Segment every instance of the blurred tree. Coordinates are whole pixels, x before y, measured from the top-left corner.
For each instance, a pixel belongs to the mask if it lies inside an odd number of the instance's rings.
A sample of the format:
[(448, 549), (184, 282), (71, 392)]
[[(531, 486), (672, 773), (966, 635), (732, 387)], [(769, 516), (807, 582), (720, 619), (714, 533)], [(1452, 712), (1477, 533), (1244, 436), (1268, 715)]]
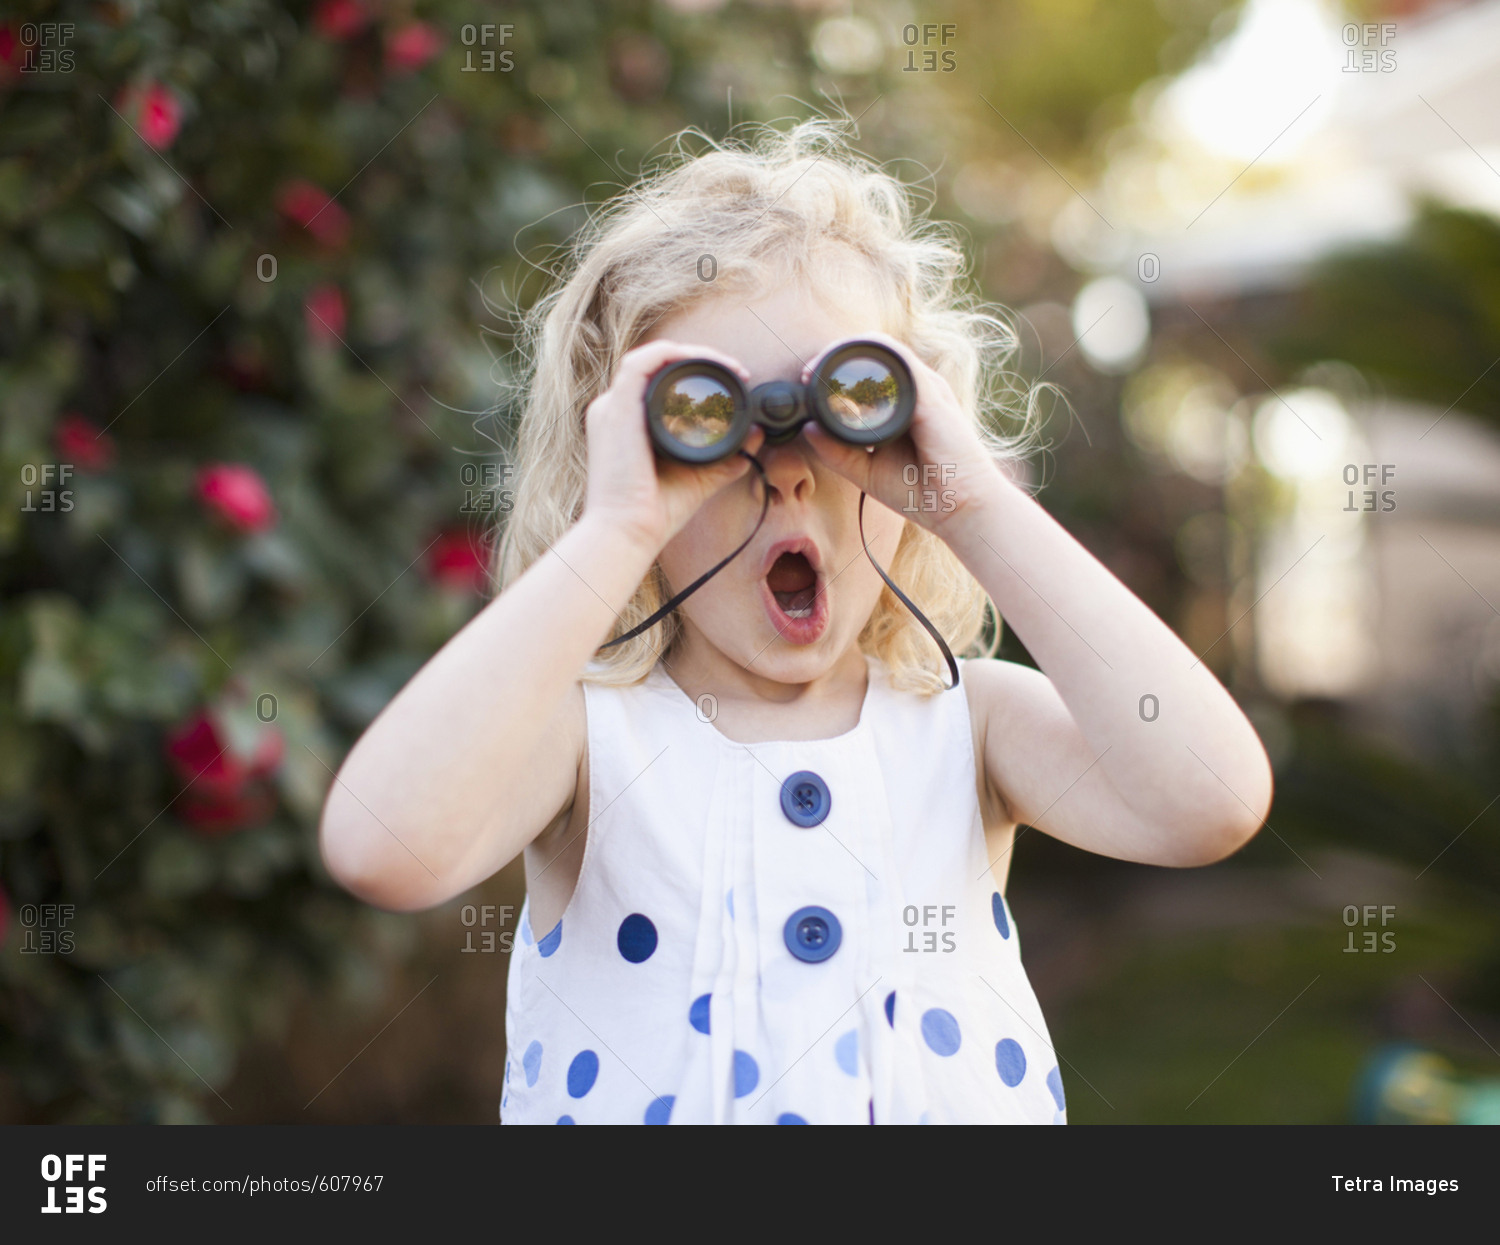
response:
[[(1500, 223), (1489, 215), (1424, 200), (1408, 233), (1395, 243), (1346, 249), (1317, 264), (1277, 325), (1258, 334), (1284, 376), (1323, 360), (1346, 361), (1387, 391), (1444, 411), (1458, 410), (1492, 424), (1500, 423)], [(1467, 755), (1453, 756), (1447, 765), (1424, 764), (1315, 711), (1300, 712), (1296, 747), (1278, 781), (1277, 814), (1309, 838), (1376, 851), (1476, 889), (1490, 902), (1500, 889), (1500, 853), (1495, 837), (1500, 811), (1491, 805), (1500, 764), (1500, 705), (1496, 705)], [(1500, 945), (1490, 948), (1490, 965), (1475, 983), (1476, 1001), (1500, 1009)], [(1435, 846), (1449, 845), (1435, 861)]]
[(1267, 347), (1288, 372), (1327, 358), (1347, 361), (1400, 395), (1446, 410), (1455, 408), (1492, 422), (1500, 422), (1500, 223), (1492, 215), (1423, 202), (1410, 232), (1396, 244), (1358, 248), (1339, 253), (1321, 264), (1298, 294), (1290, 317), (1268, 338)]

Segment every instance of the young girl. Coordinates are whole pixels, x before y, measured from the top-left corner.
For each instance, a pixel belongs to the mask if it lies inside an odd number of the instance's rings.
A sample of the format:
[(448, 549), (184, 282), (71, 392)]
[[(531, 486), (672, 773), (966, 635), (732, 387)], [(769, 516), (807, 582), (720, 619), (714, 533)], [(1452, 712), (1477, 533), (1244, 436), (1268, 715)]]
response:
[[(516, 501), (501, 551), (502, 593), (426, 664), (357, 742), (327, 798), (321, 844), (332, 876), (369, 903), (409, 912), (451, 900), (524, 853), (528, 892), (509, 972), (504, 1122), (847, 1123), (1065, 1122), (1062, 1070), (1019, 956), (1017, 927), (1003, 896), (1018, 826), (1032, 826), (1085, 850), (1165, 866), (1205, 865), (1234, 852), (1257, 831), (1271, 802), (1271, 770), (1256, 735), (1229, 695), (1178, 638), (999, 468), (1008, 446), (985, 431), (1004, 326), (959, 293), (963, 259), (950, 234), (912, 211), (903, 186), (844, 147), (834, 126), (818, 120), (674, 163), (621, 199), (581, 238), (570, 274), (532, 312), (527, 400), (519, 430)], [(642, 403), (651, 377), (680, 359), (710, 358), (752, 385), (809, 379), (824, 352), (855, 337), (888, 344), (911, 368), (917, 399), (908, 434), (867, 451), (811, 424), (774, 446), (755, 428), (738, 455), (697, 467), (654, 455)], [(958, 687), (923, 624), (881, 581), (877, 562), (955, 649), (976, 652), (989, 601), (1019, 634), (1042, 672), (977, 654), (963, 661)], [(639, 636), (608, 648), (751, 535), (748, 545), (697, 591)]]

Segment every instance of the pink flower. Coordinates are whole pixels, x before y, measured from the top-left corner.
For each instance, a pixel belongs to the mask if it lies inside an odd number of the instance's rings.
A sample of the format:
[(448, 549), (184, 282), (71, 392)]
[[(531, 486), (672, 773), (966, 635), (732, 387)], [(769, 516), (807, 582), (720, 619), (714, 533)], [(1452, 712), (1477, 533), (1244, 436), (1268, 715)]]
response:
[(335, 248), (342, 246), (348, 237), (350, 224), (348, 214), (320, 188), (309, 181), (299, 179), (284, 183), (277, 193), (275, 206), (283, 216), (306, 229), (320, 243)]
[(112, 438), (102, 434), (98, 427), (77, 413), (63, 414), (54, 431), (54, 442), (58, 453), (63, 460), (74, 465), (81, 471), (99, 471), (108, 468), (115, 459), (115, 448)]
[(122, 93), (119, 109), (143, 140), (157, 150), (164, 150), (171, 145), (179, 132), (182, 116), (182, 106), (176, 95), (167, 87), (159, 83), (151, 82), (142, 87), (128, 89)]
[(405, 75), (416, 72), (431, 60), (442, 48), (444, 40), (438, 30), (429, 24), (417, 20), (404, 25), (389, 35), (386, 44), (386, 66), (394, 75)]
[(320, 0), (313, 12), (313, 23), (319, 34), (326, 38), (337, 41), (345, 41), (353, 37), (369, 23), (370, 15), (364, 3), (359, 0)]
[(179, 781), (187, 786), (177, 805), (177, 814), (203, 834), (221, 834), (264, 821), (275, 809), (275, 795), (264, 782), (280, 764), (285, 754), (285, 740), (276, 728), (265, 726), (249, 757), (235, 752), (210, 711), (200, 711), (173, 731), (165, 741), (164, 752)]
[(240, 464), (215, 464), (204, 467), (198, 474), (197, 487), (199, 499), (209, 511), (222, 519), (238, 532), (255, 533), (270, 529), (276, 523), (277, 513), (273, 500), (262, 478), (250, 467)]
[(439, 536), (428, 552), (427, 571), (429, 579), (440, 586), (464, 592), (482, 592), (488, 583), (487, 560), (480, 544), (464, 529), (450, 529)]
[[(37, 23), (21, 23), (19, 35), (14, 23), (0, 23), (0, 85), (9, 85), (20, 80), (23, 72), (30, 64), (28, 57), (35, 45), (38, 29)], [(29, 35), (32, 42), (22, 42), (21, 34)]]
[(0, 80), (17, 73), (24, 49), (11, 24), (4, 23), (0, 25)]
[(304, 302), (304, 315), (306, 331), (315, 344), (326, 346), (343, 337), (346, 325), (346, 309), (343, 295), (337, 286), (324, 284), (310, 290)]

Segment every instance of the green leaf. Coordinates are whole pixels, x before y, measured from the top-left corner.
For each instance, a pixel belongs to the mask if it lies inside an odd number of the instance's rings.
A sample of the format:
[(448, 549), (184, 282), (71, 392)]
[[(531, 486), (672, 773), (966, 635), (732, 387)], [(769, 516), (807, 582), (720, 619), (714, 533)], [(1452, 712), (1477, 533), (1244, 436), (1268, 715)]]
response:
[(146, 848), (145, 862), (142, 872), (143, 882), (148, 893), (158, 898), (180, 898), (199, 893), (212, 883), (216, 870), (213, 854), (208, 845), (183, 833), (176, 833), (169, 830), (153, 835), (153, 830), (161, 830), (159, 825), (146, 833), (149, 844)]
[(176, 564), (178, 583), (189, 612), (200, 619), (211, 620), (227, 617), (241, 604), (247, 587), (245, 568), (233, 552), (212, 546), (204, 539), (189, 536), (177, 548)]
[(26, 664), (21, 673), (20, 702), (23, 715), (36, 721), (73, 722), (82, 716), (86, 701), (83, 683), (69, 664), (62, 658), (38, 651)]

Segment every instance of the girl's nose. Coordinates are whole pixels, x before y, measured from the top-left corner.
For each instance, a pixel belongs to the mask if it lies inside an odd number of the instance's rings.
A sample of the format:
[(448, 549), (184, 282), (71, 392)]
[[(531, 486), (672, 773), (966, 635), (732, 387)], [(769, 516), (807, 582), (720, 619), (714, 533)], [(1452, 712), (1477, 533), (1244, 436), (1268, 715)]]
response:
[(763, 446), (758, 456), (765, 469), (767, 478), (776, 500), (809, 502), (816, 487), (811, 462), (814, 455), (804, 436), (800, 434), (788, 442), (773, 446)]

